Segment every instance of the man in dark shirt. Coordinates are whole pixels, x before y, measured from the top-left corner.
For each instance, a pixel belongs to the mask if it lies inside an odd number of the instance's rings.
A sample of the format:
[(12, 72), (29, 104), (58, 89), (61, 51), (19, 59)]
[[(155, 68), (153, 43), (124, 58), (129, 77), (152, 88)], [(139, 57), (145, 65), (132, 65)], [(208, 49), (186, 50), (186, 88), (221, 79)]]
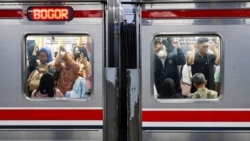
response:
[(176, 54), (171, 56), (171, 57), (167, 54), (169, 54), (166, 48), (160, 41), (156, 41), (155, 44), (154, 48), (155, 54), (155, 73), (154, 71), (155, 84), (157, 92), (157, 93), (161, 95), (162, 89), (164, 89), (164, 83), (163, 85), (165, 79), (170, 78), (174, 81), (175, 89), (177, 93), (179, 91), (180, 83), (179, 72), (177, 66), (178, 65), (184, 65), (186, 61), (185, 58), (184, 54), (181, 49), (180, 49), (178, 44), (174, 44), (171, 42), (168, 44), (173, 46), (177, 49), (177, 53)]
[[(187, 64), (191, 66), (192, 74), (193, 75), (197, 73), (201, 73), (204, 74), (205, 78), (207, 79), (207, 83), (206, 87), (209, 89), (213, 90), (215, 89), (214, 80), (214, 69), (215, 65), (219, 65), (220, 61), (220, 48), (216, 48), (214, 44), (210, 45), (209, 44), (209, 39), (206, 37), (200, 37), (199, 39), (198, 37), (197, 43), (192, 47), (191, 52), (188, 56)], [(208, 47), (214, 53), (212, 54), (208, 53)], [(192, 93), (196, 90), (194, 89), (196, 88), (192, 87), (191, 92)], [(196, 47), (198, 50), (198, 52), (196, 54), (195, 51)]]

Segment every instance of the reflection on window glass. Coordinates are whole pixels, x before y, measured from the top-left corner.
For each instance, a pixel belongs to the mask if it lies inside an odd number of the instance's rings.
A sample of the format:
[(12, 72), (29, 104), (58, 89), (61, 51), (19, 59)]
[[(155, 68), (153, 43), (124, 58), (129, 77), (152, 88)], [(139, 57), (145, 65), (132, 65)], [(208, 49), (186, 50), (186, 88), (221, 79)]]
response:
[(51, 98), (55, 97), (64, 98), (77, 98), (84, 99), (88, 98), (91, 94), (92, 86), (92, 75), (91, 38), (86, 35), (45, 35), (27, 35), (26, 38), (26, 46), (27, 54), (26, 58), (27, 62), (27, 97), (36, 98)]
[(153, 40), (154, 64), (154, 96), (159, 99), (175, 99), (179, 98), (184, 99), (213, 99), (219, 97), (220, 87), (220, 38), (217, 36), (164, 36), (156, 36)]

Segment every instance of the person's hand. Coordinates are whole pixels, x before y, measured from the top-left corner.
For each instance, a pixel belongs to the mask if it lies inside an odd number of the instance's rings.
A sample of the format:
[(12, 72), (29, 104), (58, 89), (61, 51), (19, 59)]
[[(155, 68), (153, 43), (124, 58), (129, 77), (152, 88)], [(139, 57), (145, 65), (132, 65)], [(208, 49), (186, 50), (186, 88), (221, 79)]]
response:
[(195, 51), (197, 47), (197, 43), (193, 43), (191, 46), (190, 51), (193, 52)]
[(36, 45), (35, 44), (34, 50), (37, 51), (39, 50), (39, 47)]
[(178, 40), (174, 40), (172, 43), (175, 48), (179, 48), (180, 46), (180, 44)]
[(86, 57), (85, 57), (83, 53), (81, 53), (80, 56), (80, 62), (84, 64), (85, 65), (87, 65), (87, 61), (88, 62)]
[(215, 43), (213, 43), (209, 45), (209, 49), (213, 52), (216, 52), (216, 47)]
[(59, 45), (58, 48), (59, 54), (64, 48), (64, 46), (63, 45)]
[(85, 66), (87, 65), (88, 61), (86, 57), (85, 58), (84, 56), (82, 61)]
[(35, 44), (34, 49), (32, 55), (36, 56), (36, 54), (39, 49), (40, 48), (36, 45)]

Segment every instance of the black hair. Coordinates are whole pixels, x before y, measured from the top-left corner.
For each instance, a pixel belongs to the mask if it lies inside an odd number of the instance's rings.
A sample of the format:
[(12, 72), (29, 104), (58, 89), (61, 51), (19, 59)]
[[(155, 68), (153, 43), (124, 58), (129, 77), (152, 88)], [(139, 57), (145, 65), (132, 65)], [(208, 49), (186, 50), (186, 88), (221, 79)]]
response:
[(175, 85), (173, 79), (169, 78), (166, 78), (162, 83), (161, 89), (162, 88), (158, 98), (172, 98), (176, 92), (175, 89)]
[[(30, 43), (32, 44), (29, 44), (27, 48), (27, 52), (28, 60), (30, 60), (32, 56), (34, 48), (35, 48), (35, 43)], [(38, 54), (38, 51), (35, 53)]]
[[(86, 56), (88, 62), (89, 60), (88, 55), (86, 47), (82, 46), (83, 47), (76, 46), (73, 48), (73, 52), (75, 60), (80, 57), (80, 55), (82, 52), (85, 58)], [(78, 53), (74, 50), (76, 50), (77, 47), (79, 51), (79, 53)]]
[(174, 47), (172, 43), (174, 40), (174, 38), (172, 37), (167, 37), (167, 38), (162, 40), (163, 46), (164, 44), (168, 52), (169, 53), (173, 51), (175, 47)]
[(157, 41), (161, 42), (161, 38), (159, 37), (155, 37), (154, 39), (155, 43)]
[(155, 40), (154, 43), (155, 47), (157, 44), (162, 44), (162, 42), (158, 40)]
[(198, 85), (200, 85), (205, 84), (206, 80), (205, 76), (203, 75), (205, 74), (199, 73), (195, 73), (192, 77), (192, 83)]
[(204, 43), (209, 41), (209, 38), (205, 37), (201, 37), (197, 39), (197, 42), (200, 43)]
[(55, 89), (54, 76), (53, 78), (52, 74), (48, 73), (44, 73), (41, 78), (40, 81), (39, 85), (35, 93), (35, 95), (38, 91), (39, 92), (42, 94), (48, 94), (48, 97), (54, 97)]

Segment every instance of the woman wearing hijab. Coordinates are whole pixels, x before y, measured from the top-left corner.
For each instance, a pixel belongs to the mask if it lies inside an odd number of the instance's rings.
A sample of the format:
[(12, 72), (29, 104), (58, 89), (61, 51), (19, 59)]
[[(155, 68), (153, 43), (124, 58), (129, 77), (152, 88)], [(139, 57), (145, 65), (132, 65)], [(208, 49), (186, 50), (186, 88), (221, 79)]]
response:
[(43, 73), (46, 72), (53, 72), (51, 68), (52, 68), (51, 65), (53, 63), (53, 59), (52, 54), (49, 48), (47, 47), (43, 47), (39, 49), (38, 46), (35, 45), (32, 55), (29, 61), (28, 72), (28, 85), (29, 95), (28, 95), (29, 97), (31, 93), (35, 88), (36, 90), (38, 86)]
[(35, 46), (31, 57), (29, 61), (28, 72), (30, 73), (36, 69), (36, 68), (40, 68), (41, 67), (46, 68), (46, 71), (49, 71), (49, 67), (52, 63), (53, 61), (53, 57), (51, 51), (48, 47), (43, 47), (39, 49), (39, 47), (35, 45), (33, 46)]

